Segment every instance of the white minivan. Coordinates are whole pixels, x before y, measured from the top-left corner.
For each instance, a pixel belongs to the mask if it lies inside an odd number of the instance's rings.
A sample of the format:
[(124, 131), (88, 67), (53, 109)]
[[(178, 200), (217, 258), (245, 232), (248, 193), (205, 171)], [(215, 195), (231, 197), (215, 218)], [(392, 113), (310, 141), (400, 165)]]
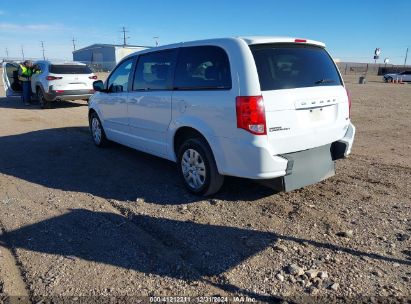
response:
[(350, 154), (356, 129), (350, 122), (350, 98), (337, 67), (321, 42), (303, 39), (271, 37), (245, 37), (204, 40), (163, 46), (134, 53), (121, 61), (104, 82), (94, 81), (94, 90), (98, 92), (89, 99), (89, 122), (93, 140), (97, 146), (104, 146), (109, 140), (176, 162), (182, 180), (189, 191), (201, 195), (210, 195), (217, 192), (223, 184), (225, 175), (258, 180), (279, 190), (288, 191), (321, 181), (334, 174), (334, 161)]

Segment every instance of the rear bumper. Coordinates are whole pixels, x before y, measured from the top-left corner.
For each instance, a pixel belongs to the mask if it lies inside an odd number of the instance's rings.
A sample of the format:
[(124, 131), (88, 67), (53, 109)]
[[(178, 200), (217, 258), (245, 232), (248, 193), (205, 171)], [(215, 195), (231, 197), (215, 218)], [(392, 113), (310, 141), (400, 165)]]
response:
[(304, 177), (298, 177), (299, 180), (290, 182), (295, 186), (287, 188), (290, 189), (302, 185), (300, 187), (317, 182), (334, 175), (334, 161), (348, 156), (351, 152), (355, 134), (355, 127), (350, 123), (343, 138), (335, 142), (319, 147), (302, 151), (279, 155), (271, 155), (270, 151), (262, 141), (252, 144), (229, 139), (220, 139), (216, 146), (212, 142), (212, 146), (217, 147), (220, 152), (224, 150), (224, 153), (218, 153), (218, 151), (213, 151), (221, 174), (258, 180), (267, 180), (286, 176), (294, 174), (294, 176), (304, 174), (299, 172), (309, 172), (308, 176)]
[(94, 92), (91, 90), (85, 90), (49, 90), (49, 92), (45, 94), (46, 99), (50, 101), (63, 100), (73, 100), (88, 99), (92, 96)]
[(287, 171), (285, 176), (278, 178), (263, 181), (262, 184), (278, 191), (292, 191), (319, 182), (335, 175), (335, 163), (333, 159), (331, 146), (332, 144), (322, 146), (298, 152), (283, 155), (283, 157), (287, 159)]
[(351, 155), (351, 150), (353, 145), (356, 129), (354, 125), (351, 122), (350, 125), (349, 125), (346, 133), (343, 138), (336, 142), (345, 145), (342, 152), (344, 157), (339, 157), (335, 159), (337, 159), (347, 157), (350, 153)]

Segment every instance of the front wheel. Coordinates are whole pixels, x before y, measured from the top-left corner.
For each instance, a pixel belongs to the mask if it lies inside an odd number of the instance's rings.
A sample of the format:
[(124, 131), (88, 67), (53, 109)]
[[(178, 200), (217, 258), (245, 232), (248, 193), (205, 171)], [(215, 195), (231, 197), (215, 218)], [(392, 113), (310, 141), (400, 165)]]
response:
[(185, 186), (188, 190), (190, 192), (197, 195), (202, 195), (206, 196), (211, 195), (219, 191), (224, 181), (224, 176), (219, 174), (214, 157), (210, 148), (205, 140), (201, 138), (189, 138), (180, 146), (178, 154), (178, 170)]
[(96, 146), (101, 147), (106, 146), (108, 142), (103, 128), (100, 120), (95, 112), (91, 113), (89, 121), (90, 129), (93, 141)]

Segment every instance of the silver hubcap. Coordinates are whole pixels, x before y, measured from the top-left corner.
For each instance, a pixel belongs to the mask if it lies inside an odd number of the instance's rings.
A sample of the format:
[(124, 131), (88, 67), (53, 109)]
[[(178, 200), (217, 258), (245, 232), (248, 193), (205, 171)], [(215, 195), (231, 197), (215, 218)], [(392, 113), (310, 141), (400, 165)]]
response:
[(181, 165), (184, 178), (188, 185), (195, 190), (200, 188), (204, 185), (206, 177), (206, 173), (205, 166), (204, 162), (200, 154), (196, 151), (192, 149), (188, 149), (183, 153)]
[(92, 120), (92, 132), (93, 138), (96, 144), (100, 144), (102, 131), (100, 125), (99, 121), (95, 116)]

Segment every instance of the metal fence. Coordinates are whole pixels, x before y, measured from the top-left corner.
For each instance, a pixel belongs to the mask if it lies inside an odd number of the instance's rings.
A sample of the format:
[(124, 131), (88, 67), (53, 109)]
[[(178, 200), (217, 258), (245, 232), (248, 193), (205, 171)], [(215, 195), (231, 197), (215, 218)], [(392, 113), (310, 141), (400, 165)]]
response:
[[(396, 73), (401, 72), (407, 70), (411, 70), (411, 66), (395, 65), (389, 64), (385, 65), (385, 64), (362, 63), (340, 62), (336, 64), (343, 75), (360, 75), (364, 74), (373, 75), (382, 75), (388, 73)], [(82, 62), (89, 66), (94, 72), (110, 72), (116, 66), (116, 62)]]
[(397, 73), (402, 72), (407, 70), (411, 70), (411, 66), (397, 65), (388, 64), (362, 63), (339, 62), (337, 65), (340, 71), (344, 75), (361, 75), (365, 74), (372, 75), (382, 75), (388, 73)]
[[(115, 61), (109, 62), (84, 61), (84, 62), (80, 61), (80, 62), (85, 64), (91, 68), (93, 72), (99, 73), (102, 72), (110, 72), (116, 66), (116, 62)], [(35, 62), (43, 59), (33, 58), (9, 58), (1, 59), (0, 57), (0, 68), (2, 62), (22, 62), (25, 60), (30, 60), (34, 62)], [(73, 62), (72, 60), (50, 59), (46, 59), (51, 61), (52, 62)]]
[[(344, 75), (361, 75), (365, 74), (372, 75), (382, 75), (388, 73), (396, 73), (408, 70), (411, 70), (411, 66), (398, 65), (386, 64), (365, 63), (343, 62), (338, 62), (337, 65), (340, 71)], [(116, 65), (116, 61), (80, 61), (90, 67), (93, 71), (97, 73), (108, 73), (112, 71)], [(22, 61), (22, 58), (9, 58), (7, 60), (5, 59), (2, 61)], [(50, 61), (58, 61), (60, 62), (65, 60), (55, 60), (51, 59)], [(31, 58), (32, 61), (35, 61), (39, 59)], [(71, 60), (67, 60), (68, 63)]]

